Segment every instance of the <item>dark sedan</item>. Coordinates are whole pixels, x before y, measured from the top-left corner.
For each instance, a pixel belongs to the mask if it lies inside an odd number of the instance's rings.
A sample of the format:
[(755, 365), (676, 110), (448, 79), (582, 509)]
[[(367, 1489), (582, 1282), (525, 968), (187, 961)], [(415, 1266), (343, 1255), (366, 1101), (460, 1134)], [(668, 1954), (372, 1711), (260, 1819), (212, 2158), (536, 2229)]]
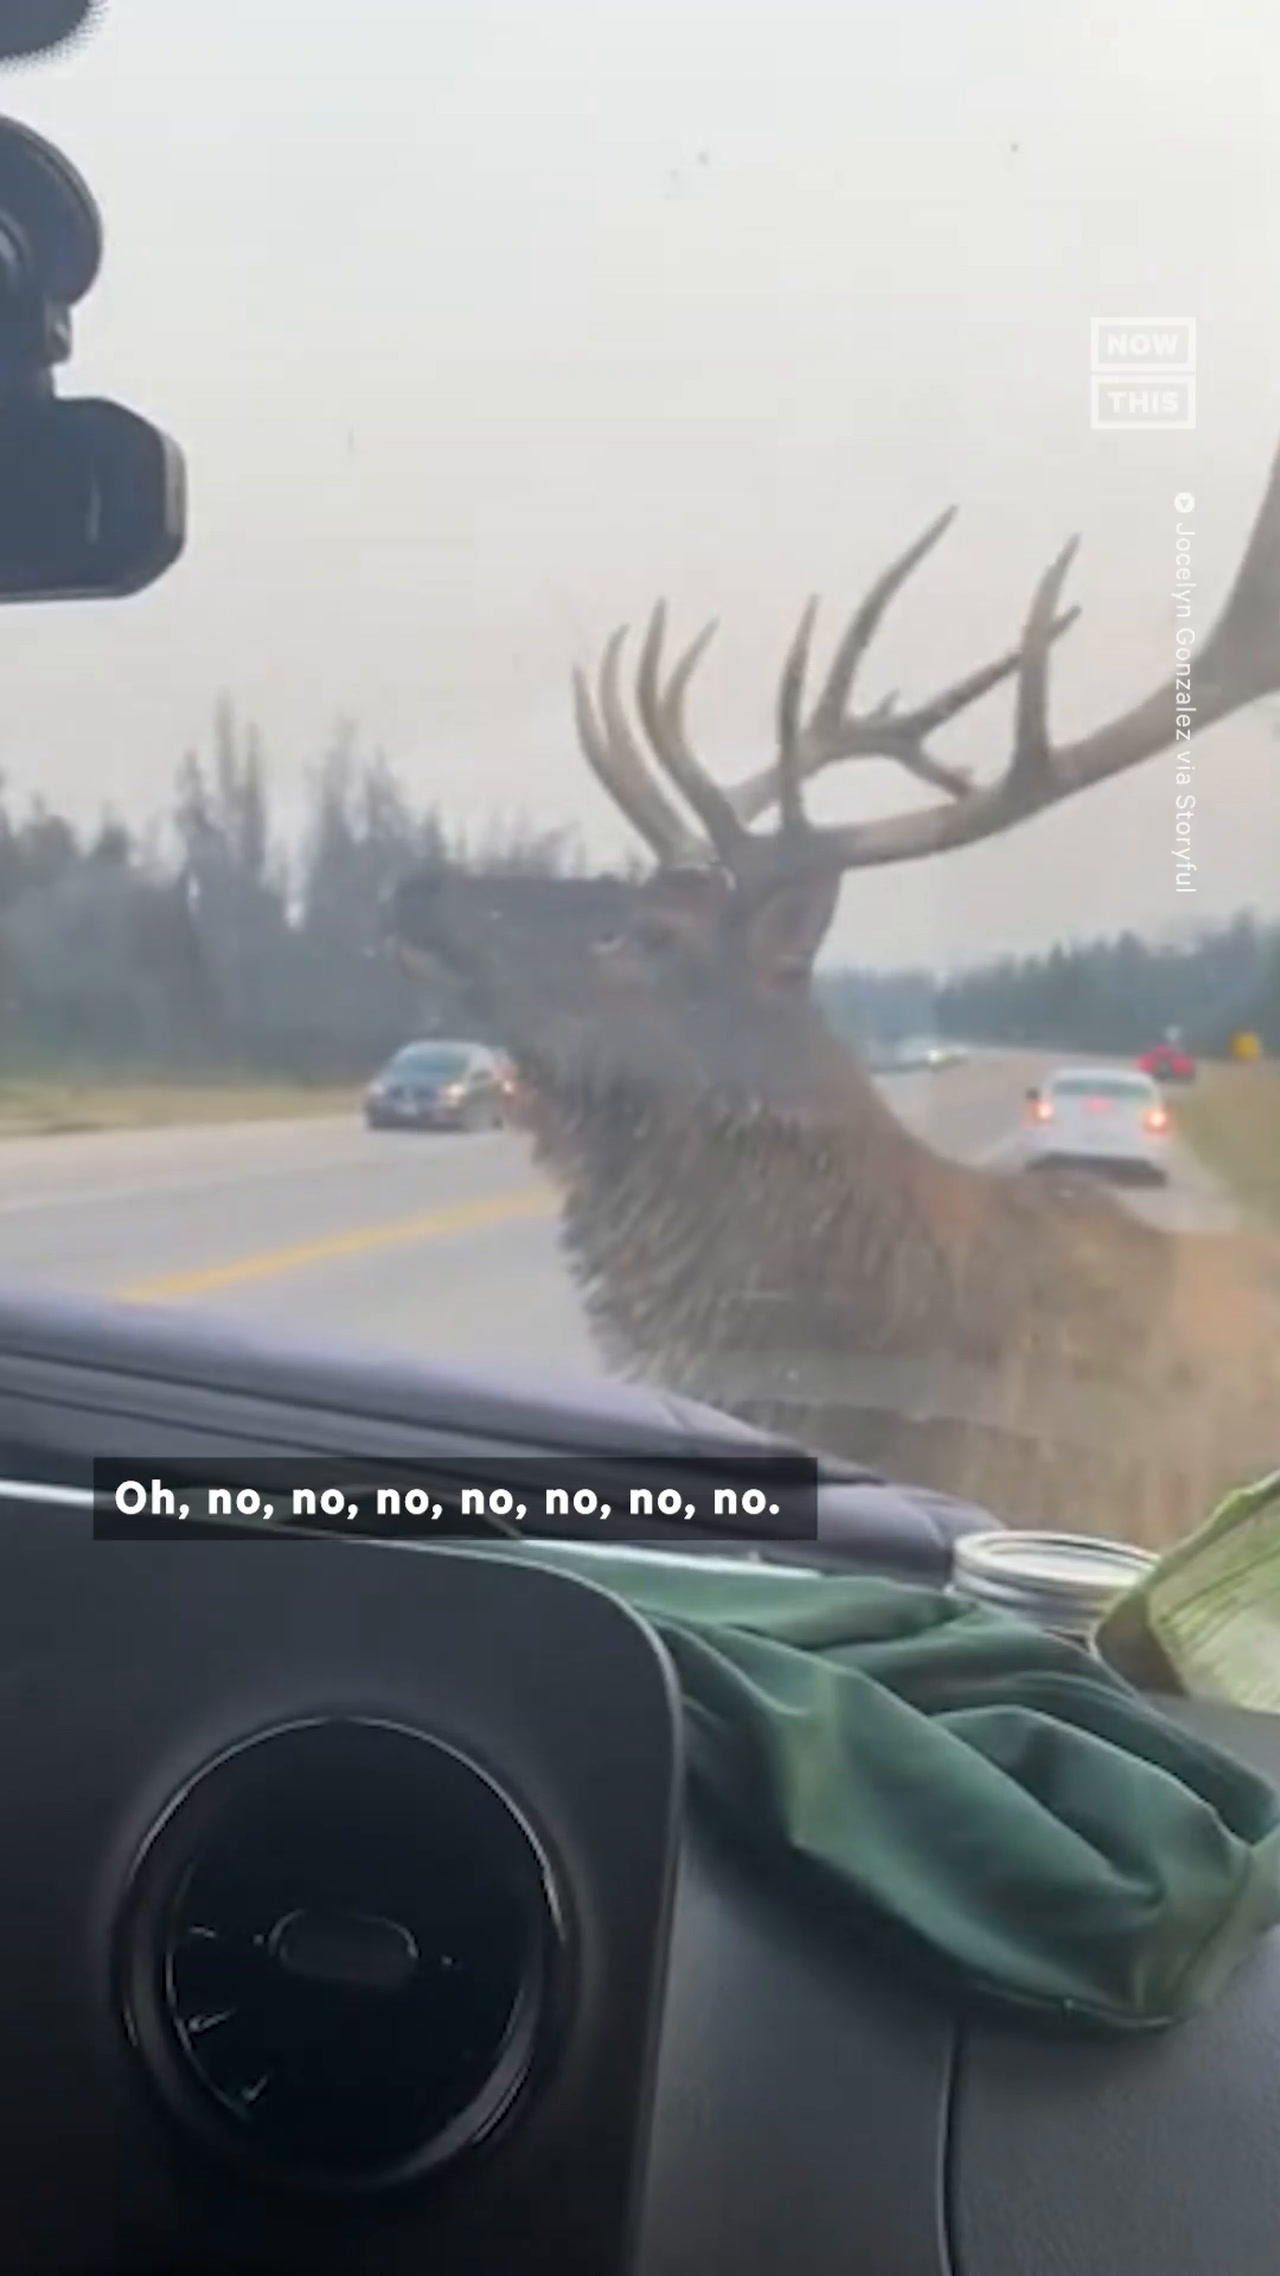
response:
[(366, 1091), (364, 1112), (370, 1130), (412, 1129), (489, 1130), (501, 1127), (506, 1118), (506, 1081), (503, 1066), (495, 1053), (480, 1045), (432, 1040), (408, 1044), (383, 1066)]

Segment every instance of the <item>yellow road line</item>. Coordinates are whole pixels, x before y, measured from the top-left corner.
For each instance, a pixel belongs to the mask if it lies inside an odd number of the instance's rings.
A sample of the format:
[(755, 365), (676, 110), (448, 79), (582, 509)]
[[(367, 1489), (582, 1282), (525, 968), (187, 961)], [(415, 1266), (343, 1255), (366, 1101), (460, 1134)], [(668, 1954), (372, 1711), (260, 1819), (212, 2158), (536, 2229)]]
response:
[(443, 1238), (517, 1219), (548, 1215), (555, 1207), (554, 1198), (542, 1187), (528, 1187), (514, 1192), (457, 1203), (399, 1221), (356, 1228), (311, 1241), (259, 1252), (219, 1265), (152, 1278), (115, 1291), (118, 1300), (135, 1303), (163, 1303), (300, 1270), (311, 1265), (417, 1242)]

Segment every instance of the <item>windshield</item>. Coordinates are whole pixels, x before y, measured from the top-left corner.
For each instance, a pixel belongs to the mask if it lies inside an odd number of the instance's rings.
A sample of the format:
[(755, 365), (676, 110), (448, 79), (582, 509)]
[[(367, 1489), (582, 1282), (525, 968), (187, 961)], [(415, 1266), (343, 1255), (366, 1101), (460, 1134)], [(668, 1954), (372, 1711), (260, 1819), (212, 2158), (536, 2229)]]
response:
[(1151, 1083), (1139, 1080), (1129, 1080), (1101, 1073), (1097, 1075), (1057, 1076), (1050, 1087), (1054, 1096), (1060, 1099), (1083, 1098), (1099, 1098), (1116, 1102), (1149, 1103), (1156, 1094)]
[[(9, 82), (7, 106), (67, 152), (102, 204), (106, 252), (58, 386), (133, 402), (179, 440), (190, 471), (190, 540), (174, 570), (130, 601), (5, 611), (0, 779), (0, 1278), (6, 1287), (247, 1320), (281, 1337), (368, 1344), (498, 1381), (624, 1379), (684, 1393), (908, 1485), (953, 1493), (1011, 1522), (1165, 1542), (1276, 1460), (1280, 1204), (1280, 518), (1280, 321), (1266, 289), (1280, 242), (1273, 27), (1264, 9), (1134, 0), (1122, 10), (705, 0), (329, 0), (106, 0), (85, 40)], [(1030, 1092), (1139, 1101), (1138, 1061), (1174, 1033), (1193, 1064), (1153, 1068), (1169, 1117), (1058, 1118)], [(471, 1042), (503, 1056), (456, 1100), (388, 1096), (387, 1076), (461, 1076)]]
[(389, 1064), (388, 1072), (401, 1076), (412, 1076), (425, 1078), (454, 1077), (466, 1074), (472, 1062), (466, 1052), (430, 1046), (411, 1046), (397, 1053)]

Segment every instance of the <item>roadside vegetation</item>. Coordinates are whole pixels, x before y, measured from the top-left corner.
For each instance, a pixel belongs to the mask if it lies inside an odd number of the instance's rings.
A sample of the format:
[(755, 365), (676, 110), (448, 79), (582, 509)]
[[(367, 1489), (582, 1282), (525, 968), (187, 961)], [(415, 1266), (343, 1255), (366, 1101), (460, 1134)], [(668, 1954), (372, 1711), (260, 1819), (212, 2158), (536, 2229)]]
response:
[(110, 1077), (64, 1073), (56, 1078), (40, 1075), (0, 1079), (0, 1139), (155, 1126), (177, 1126), (335, 1114), (355, 1111), (359, 1093), (351, 1087), (277, 1083), (219, 1075), (204, 1081), (158, 1077)]
[(1196, 1088), (1178, 1099), (1177, 1116), (1182, 1133), (1204, 1162), (1223, 1181), (1250, 1215), (1280, 1226), (1280, 1064), (1273, 1062), (1239, 1066), (1203, 1066)]
[(855, 1040), (926, 1035), (1103, 1057), (1134, 1057), (1177, 1028), (1187, 1048), (1201, 1060), (1227, 1057), (1237, 1032), (1256, 1032), (1269, 1053), (1280, 1058), (1280, 925), (1244, 912), (1177, 946), (1143, 941), (1130, 932), (1057, 944), (1040, 954), (1001, 957), (941, 976), (926, 971), (832, 972), (823, 977), (823, 994), (838, 1025)]
[(269, 764), (259, 739), (224, 703), (216, 714), (210, 751), (188, 755), (177, 768), (167, 809), (136, 827), (108, 814), (87, 828), (35, 801), (24, 810), (0, 781), (0, 1084), (10, 1092), (8, 1114), (102, 1116), (117, 1104), (105, 1091), (135, 1094), (140, 1073), (147, 1091), (176, 1086), (181, 1110), (211, 1109), (218, 1086), (236, 1092), (235, 1111), (246, 1105), (245, 1089), (292, 1093), (301, 1112), (308, 1088), (357, 1087), (393, 1049), (420, 1034), (458, 1032), (461, 1009), (443, 976), (433, 987), (399, 970), (380, 950), (380, 912), (389, 889), (410, 869), (434, 860), (484, 873), (570, 874), (578, 861), (572, 836), (507, 818), (474, 842), (445, 827), (433, 808), (415, 808), (387, 760), (344, 730), (311, 771), (310, 803), (297, 843), (286, 846), (276, 826)]

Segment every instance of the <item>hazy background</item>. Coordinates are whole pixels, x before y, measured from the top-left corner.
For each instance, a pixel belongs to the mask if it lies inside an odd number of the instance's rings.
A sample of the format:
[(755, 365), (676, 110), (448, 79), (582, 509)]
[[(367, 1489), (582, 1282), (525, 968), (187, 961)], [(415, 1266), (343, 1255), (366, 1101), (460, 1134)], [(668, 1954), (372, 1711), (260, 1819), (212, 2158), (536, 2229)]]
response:
[[(179, 438), (190, 463), (192, 531), (186, 560), (150, 595), (112, 606), (10, 612), (1, 627), (0, 773), (88, 820), (108, 801), (133, 820), (168, 798), (173, 767), (226, 688), (263, 727), (285, 815), (340, 712), (387, 748), (414, 792), (478, 821), (499, 809), (578, 823), (606, 858), (625, 841), (578, 759), (567, 719), (566, 671), (665, 590), (680, 626), (723, 620), (693, 715), (702, 748), (732, 775), (766, 755), (776, 666), (804, 595), (823, 592), (827, 633), (880, 567), (949, 501), (963, 509), (942, 549), (906, 590), (869, 668), (864, 696), (921, 694), (1015, 640), (1034, 578), (1072, 529), (1085, 539), (1072, 586), (1086, 613), (1059, 655), (1056, 728), (1079, 732), (1167, 676), (1172, 659), (1174, 493), (1194, 492), (1200, 638), (1233, 570), (1280, 430), (1280, 165), (1274, 96), (1280, 32), (1255, 5), (1146, 0), (1052, 12), (1011, 0), (733, 4), (716, 0), (111, 0), (94, 38), (56, 63), (5, 75), (0, 105), (61, 143), (100, 196), (108, 235), (103, 279), (81, 313), (68, 391), (114, 391)], [(1199, 755), (1198, 898), (1173, 896), (1171, 757), (993, 845), (850, 884), (832, 949), (871, 964), (966, 958), (1130, 923), (1161, 932), (1277, 897), (1280, 745), (1258, 713), (1217, 730)], [(1193, 315), (1199, 330), (1199, 425), (1191, 434), (1089, 429), (1089, 318)], [(863, 767), (823, 786), (821, 812), (868, 810), (914, 796), (887, 769)], [(1005, 753), (1008, 705), (997, 696), (946, 743), (981, 768)]]

